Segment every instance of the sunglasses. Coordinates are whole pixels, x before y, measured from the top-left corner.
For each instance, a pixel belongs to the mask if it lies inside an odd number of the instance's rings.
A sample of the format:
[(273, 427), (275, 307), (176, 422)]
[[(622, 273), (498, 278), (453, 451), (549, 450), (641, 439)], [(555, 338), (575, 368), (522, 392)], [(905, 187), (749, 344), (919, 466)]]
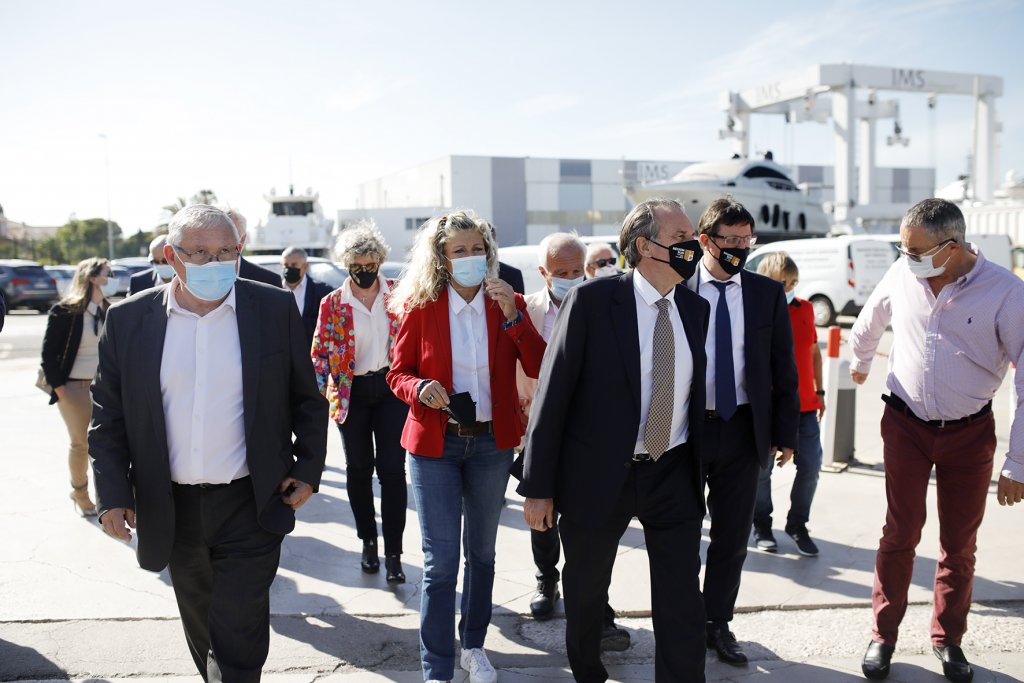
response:
[(617, 265), (617, 259), (613, 258), (607, 259), (597, 259), (592, 263), (600, 268), (605, 267), (609, 265)]

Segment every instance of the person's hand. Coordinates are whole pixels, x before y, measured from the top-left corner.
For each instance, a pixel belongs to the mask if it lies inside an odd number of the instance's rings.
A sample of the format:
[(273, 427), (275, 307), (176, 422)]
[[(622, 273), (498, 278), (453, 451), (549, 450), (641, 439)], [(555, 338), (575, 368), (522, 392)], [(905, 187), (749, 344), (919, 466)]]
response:
[(998, 503), (1005, 506), (1011, 506), (1024, 500), (1024, 483), (1015, 481), (1005, 476), (1000, 476), (998, 482), (996, 495)]
[(530, 528), (537, 531), (544, 531), (554, 526), (554, 510), (553, 499), (542, 499), (526, 498), (524, 504), (523, 513), (525, 521)]
[(859, 385), (864, 383), (868, 376), (867, 372), (862, 373), (855, 371), (851, 368), (850, 373), (851, 377), (855, 383)]
[(61, 386), (54, 388), (54, 393), (56, 394), (58, 401), (64, 400), (65, 394), (65, 386), (61, 384)]
[(130, 531), (136, 527), (136, 519), (135, 510), (128, 508), (112, 508), (104, 513), (99, 520), (105, 533), (119, 540), (129, 543), (132, 537)]
[(422, 389), (418, 397), (421, 403), (429, 407), (441, 410), (449, 405), (449, 398), (447, 393), (443, 386), (435, 380), (431, 380)]
[(506, 318), (509, 322), (514, 321), (518, 314), (515, 303), (514, 292), (510, 284), (496, 278), (490, 278), (485, 280), (485, 292), (488, 296), (499, 304)]
[(520, 420), (524, 428), (528, 425), (529, 412), (531, 404), (531, 400), (526, 397), (519, 397)]
[(781, 468), (793, 458), (794, 452), (792, 448), (786, 447), (779, 448), (775, 446), (771, 446), (771, 452), (774, 456), (776, 466)]
[(297, 510), (304, 505), (313, 494), (312, 487), (308, 484), (290, 477), (283, 480), (280, 485), (279, 490), (283, 493), (287, 491), (291, 488), (291, 492), (282, 498), (282, 502), (291, 506), (293, 510)]
[(818, 398), (819, 402), (819, 407), (817, 410), (817, 421), (821, 423), (825, 410), (826, 410), (824, 396), (819, 394)]

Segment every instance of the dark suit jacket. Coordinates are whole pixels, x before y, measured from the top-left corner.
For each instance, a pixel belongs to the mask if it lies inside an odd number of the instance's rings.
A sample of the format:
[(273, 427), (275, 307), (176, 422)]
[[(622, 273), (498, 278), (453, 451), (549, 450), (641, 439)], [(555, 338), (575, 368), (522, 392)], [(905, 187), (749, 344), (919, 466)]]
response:
[[(75, 361), (83, 332), (84, 314), (74, 312), (62, 304), (58, 302), (50, 309), (45, 330), (41, 354), (41, 364), (47, 383), (54, 389), (66, 384)], [(52, 391), (50, 401), (51, 405), (57, 402), (57, 395)]]
[(302, 320), (308, 342), (311, 348), (313, 338), (317, 323), (320, 304), (323, 298), (333, 291), (328, 284), (315, 280), (306, 273), (307, 281), (302, 316)]
[(0, 331), (2, 331), (4, 323), (4, 320), (7, 310), (6, 298), (2, 291), (0, 291)]
[(151, 268), (131, 275), (128, 295), (130, 296), (139, 292), (164, 284), (157, 274), (155, 269)]
[[(579, 525), (596, 528), (605, 522), (626, 481), (640, 423), (640, 347), (632, 271), (617, 277), (594, 279), (572, 288), (561, 305), (544, 358), (525, 442), (524, 476), (517, 490), (523, 496), (542, 499), (553, 498), (558, 511)], [(706, 301), (681, 285), (674, 292), (695, 368), (690, 394), (688, 443), (699, 444), (703, 426), (705, 403), (705, 341), (710, 311)], [(691, 453), (693, 497), (703, 506), (703, 485), (701, 481), (699, 455), (695, 447)]]
[(498, 277), (512, 286), (515, 293), (525, 295), (525, 289), (524, 282), (521, 270), (505, 263), (499, 262), (499, 266)]
[(798, 377), (795, 363), (791, 322), (783, 286), (779, 282), (744, 269), (741, 274), (744, 320), (745, 373), (746, 389), (753, 417), (756, 450), (762, 468), (770, 466), (772, 459), (771, 446), (796, 448), (799, 417)]
[(255, 264), (242, 257), (240, 257), (239, 277), (273, 286), (279, 288), (283, 288), (282, 279), (280, 274)]
[[(162, 286), (116, 304), (109, 310), (99, 345), (99, 369), (92, 388), (93, 418), (88, 436), (100, 511), (121, 507), (135, 509), (137, 517), (139, 565), (157, 572), (167, 565), (174, 539), (175, 519), (160, 374), (167, 320), (166, 302), (169, 286)], [(241, 350), (246, 454), (260, 525), (271, 533), (286, 534), (294, 528), (294, 510), (280, 500), (279, 485), (289, 475), (318, 489), (326, 453), (328, 406), (318, 390), (298, 310), (290, 293), (241, 279), (235, 284), (237, 320)]]

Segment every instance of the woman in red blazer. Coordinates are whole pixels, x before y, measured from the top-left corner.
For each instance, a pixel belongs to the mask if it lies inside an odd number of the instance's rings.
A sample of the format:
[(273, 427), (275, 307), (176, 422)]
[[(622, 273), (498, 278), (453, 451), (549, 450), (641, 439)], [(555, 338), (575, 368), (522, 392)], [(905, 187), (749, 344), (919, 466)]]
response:
[[(420, 637), (424, 679), (442, 681), (453, 679), (455, 658), (454, 637), (455, 598), (462, 538), (466, 560), (459, 627), (461, 666), (475, 683), (495, 681), (497, 677), (482, 648), (490, 620), (496, 534), (515, 447), (522, 435), (516, 379), (517, 360), (530, 378), (538, 376), (545, 343), (525, 312), (525, 300), (497, 277), (497, 248), (488, 224), (460, 211), (427, 222), (420, 230), (411, 253), (410, 265), (388, 303), (402, 318), (387, 379), (394, 393), (411, 407), (400, 441), (410, 453), (409, 470), (422, 533), (424, 558)], [(475, 407), (475, 416), (460, 413), (461, 425), (449, 412), (449, 396), (468, 394)], [(465, 404), (457, 399), (451, 405), (456, 409)]]

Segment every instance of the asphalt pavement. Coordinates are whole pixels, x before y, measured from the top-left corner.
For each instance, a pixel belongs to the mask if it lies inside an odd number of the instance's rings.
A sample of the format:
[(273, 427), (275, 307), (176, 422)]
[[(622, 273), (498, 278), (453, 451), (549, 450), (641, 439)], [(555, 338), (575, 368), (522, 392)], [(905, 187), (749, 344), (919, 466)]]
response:
[[(167, 574), (141, 571), (131, 548), (105, 536), (93, 521), (77, 517), (68, 498), (67, 435), (56, 408), (33, 386), (46, 316), (19, 312), (10, 314), (0, 338), (0, 479), (4, 484), (0, 515), (0, 680), (199, 680), (188, 655)], [(822, 552), (818, 558), (802, 558), (781, 529), (793, 474), (792, 464), (773, 475), (779, 554), (749, 551), (733, 629), (752, 660), (747, 667), (733, 668), (707, 657), (708, 681), (770, 680), (797, 683), (834, 683), (863, 680), (858, 667), (871, 630), (870, 594), (875, 550), (884, 518), (885, 502), (879, 424), (885, 364), (881, 357), (866, 385), (857, 390), (855, 463), (843, 472), (822, 472), (809, 527)], [(346, 497), (343, 453), (337, 430), (332, 427), (322, 492), (301, 510), (296, 530), (284, 542), (280, 572), (272, 590), (271, 646), (265, 680), (284, 683), (420, 680), (417, 632), (422, 559), (419, 531), (411, 496), (403, 559), (409, 582), (388, 587), (382, 575), (363, 575), (359, 568), (360, 544)], [(974, 600), (963, 648), (976, 667), (975, 681), (1024, 681), (1024, 507), (999, 507), (994, 499), (996, 471), (979, 540)], [(564, 617), (538, 623), (528, 616), (535, 585), (528, 533), (521, 516), (522, 501), (511, 484), (499, 527), (493, 620), (486, 647), (503, 683), (571, 680), (564, 652)], [(634, 522), (621, 540), (609, 598), (633, 640), (628, 651), (605, 654), (613, 681), (654, 681), (650, 586), (642, 526)], [(931, 592), (938, 547), (933, 485), (909, 596), (911, 600), (889, 680), (910, 683), (945, 680), (928, 644)], [(1006, 451), (1010, 417), (1009, 381), (994, 400), (998, 439), (997, 470)]]

